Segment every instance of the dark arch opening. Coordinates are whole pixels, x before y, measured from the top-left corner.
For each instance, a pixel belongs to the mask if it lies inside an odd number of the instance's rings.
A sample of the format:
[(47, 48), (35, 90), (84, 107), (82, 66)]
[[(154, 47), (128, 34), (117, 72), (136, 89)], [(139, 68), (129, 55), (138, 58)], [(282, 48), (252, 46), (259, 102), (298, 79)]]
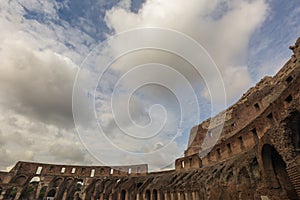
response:
[(47, 186), (45, 186), (41, 188), (38, 199), (41, 200), (43, 199), (47, 190)]
[(151, 194), (149, 190), (147, 190), (145, 194), (146, 200), (151, 200)]
[(121, 200), (125, 200), (126, 198), (126, 192), (127, 191), (123, 190), (121, 192), (121, 197), (120, 198)]
[(298, 111), (294, 111), (296, 112), (291, 113), (290, 117), (288, 119), (287, 124), (290, 129), (291, 133), (291, 137), (293, 145), (296, 151), (300, 152), (300, 113)]
[(153, 192), (153, 200), (158, 200), (158, 193), (156, 189), (154, 189)]
[(47, 197), (55, 197), (56, 191), (55, 189), (52, 189), (48, 192)]
[(0, 189), (0, 197), (1, 195), (3, 190), (1, 186)]
[(19, 175), (21, 176), (16, 177), (13, 182), (14, 183), (18, 183), (16, 184), (22, 185), (26, 183), (27, 179), (27, 177), (23, 175)]
[(288, 176), (286, 169), (286, 164), (280, 155), (276, 150), (275, 148), (270, 145), (267, 144), (263, 146), (262, 152), (262, 156), (265, 175), (265, 179), (267, 180), (267, 184), (272, 188), (282, 188), (286, 193), (289, 199), (298, 199), (295, 189), (292, 184)]
[(14, 199), (18, 191), (16, 187), (11, 188), (10, 190), (8, 190), (7, 194), (8, 192), (8, 196), (7, 196), (6, 194), (7, 197), (3, 198), (6, 199), (8, 197), (8, 200), (9, 199)]
[(59, 187), (60, 185), (63, 181), (63, 179), (61, 178), (57, 178), (53, 181), (52, 186), (53, 187)]

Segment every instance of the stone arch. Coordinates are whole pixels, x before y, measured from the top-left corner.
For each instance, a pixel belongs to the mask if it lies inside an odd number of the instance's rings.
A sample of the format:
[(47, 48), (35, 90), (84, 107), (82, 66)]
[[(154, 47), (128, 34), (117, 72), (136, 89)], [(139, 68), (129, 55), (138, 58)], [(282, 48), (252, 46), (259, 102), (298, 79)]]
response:
[(153, 189), (152, 196), (152, 200), (158, 200), (158, 191), (155, 189)]
[(36, 194), (38, 190), (38, 186), (40, 181), (40, 177), (39, 176), (35, 176), (31, 178), (31, 179), (25, 188), (22, 192), (21, 197), (20, 195), (20, 199), (36, 199)]
[(59, 177), (58, 177), (54, 179), (53, 180), (51, 184), (52, 187), (59, 187), (63, 181), (63, 179)]
[(146, 190), (145, 195), (145, 200), (151, 200), (151, 195), (150, 190)]
[(21, 175), (17, 176), (14, 180), (13, 178), (13, 183), (15, 183), (21, 185), (25, 184), (27, 180), (27, 176), (23, 175)]
[(264, 175), (265, 180), (268, 186), (271, 188), (284, 190), (289, 199), (298, 199), (295, 189), (292, 184), (289, 178), (288, 174), (286, 170), (286, 164), (279, 153), (278, 152), (274, 147), (268, 144), (264, 144), (262, 148), (262, 153), (261, 151), (262, 156)]
[(99, 180), (96, 180), (95, 184), (94, 191), (93, 193), (96, 199), (100, 199), (102, 192), (103, 194), (104, 189), (104, 185), (102, 180), (101, 179), (97, 179)]
[(69, 200), (73, 200), (75, 192), (76, 192), (77, 181), (72, 178), (71, 179), (70, 177), (66, 179), (63, 184), (65, 186), (63, 187), (62, 187), (59, 193), (59, 196), (63, 195), (62, 196), (62, 197), (66, 196), (66, 199)]
[(3, 189), (4, 188), (0, 187), (0, 196), (1, 196)]
[(126, 191), (123, 189), (120, 194), (120, 200), (126, 200)]

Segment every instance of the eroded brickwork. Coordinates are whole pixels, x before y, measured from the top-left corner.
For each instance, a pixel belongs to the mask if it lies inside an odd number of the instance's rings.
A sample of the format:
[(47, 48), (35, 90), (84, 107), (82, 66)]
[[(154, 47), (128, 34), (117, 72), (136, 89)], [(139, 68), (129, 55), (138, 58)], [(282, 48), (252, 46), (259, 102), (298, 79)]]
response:
[(222, 126), (218, 124), (208, 130), (209, 119), (199, 125), (192, 128), (188, 147), (183, 158), (175, 160), (175, 170), (151, 173), (147, 173), (147, 165), (140, 165), (113, 167), (89, 166), (72, 166), (22, 162), (18, 162), (10, 172), (0, 172), (0, 199), (49, 199), (126, 200), (212, 200), (222, 199), (226, 200), (243, 199), (266, 199), (279, 200), (300, 198), (300, 63), (300, 37), (295, 45), (290, 47), (294, 54), (281, 70), (273, 77), (265, 77), (254, 87), (249, 90), (238, 102), (226, 110), (226, 119), (221, 136), (216, 144), (211, 150), (203, 148), (203, 142), (207, 132), (211, 137), (215, 137), (214, 131)]

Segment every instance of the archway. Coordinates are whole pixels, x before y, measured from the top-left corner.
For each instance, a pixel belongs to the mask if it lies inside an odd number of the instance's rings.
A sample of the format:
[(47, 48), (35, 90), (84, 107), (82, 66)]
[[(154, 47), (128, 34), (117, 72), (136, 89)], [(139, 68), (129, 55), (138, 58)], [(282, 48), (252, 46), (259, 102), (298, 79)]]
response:
[(145, 194), (146, 199), (145, 197), (146, 200), (151, 200), (151, 194), (149, 190), (147, 190)]
[(263, 163), (265, 178), (267, 180), (269, 187), (277, 189), (282, 188), (286, 193), (290, 200), (291, 199), (298, 199), (295, 189), (292, 184), (288, 176), (286, 169), (286, 164), (280, 155), (273, 146), (267, 144), (263, 146), (262, 151), (262, 155)]
[(122, 190), (120, 195), (120, 199), (122, 200), (126, 200), (126, 191), (124, 190)]
[(153, 192), (153, 198), (152, 196), (153, 199), (151, 200), (158, 200), (158, 193), (156, 189), (154, 189)]
[(50, 199), (48, 200), (54, 199), (56, 192), (56, 190), (54, 189), (52, 189), (48, 192), (47, 196), (47, 200)]
[(36, 195), (38, 187), (40, 181), (40, 177), (36, 176), (34, 177), (30, 180), (28, 185), (26, 187), (25, 185), (25, 190), (23, 190), (21, 195), (20, 198), (21, 199), (35, 199), (36, 197)]
[(42, 187), (39, 194), (38, 199), (41, 200), (43, 199), (47, 190), (47, 186), (43, 186), (45, 187)]
[(0, 197), (1, 195), (3, 190), (1, 186), (0, 189)]
[(14, 180), (13, 183), (15, 183), (21, 185), (25, 184), (27, 180), (27, 177), (24, 175), (19, 175), (21, 176), (17, 176)]

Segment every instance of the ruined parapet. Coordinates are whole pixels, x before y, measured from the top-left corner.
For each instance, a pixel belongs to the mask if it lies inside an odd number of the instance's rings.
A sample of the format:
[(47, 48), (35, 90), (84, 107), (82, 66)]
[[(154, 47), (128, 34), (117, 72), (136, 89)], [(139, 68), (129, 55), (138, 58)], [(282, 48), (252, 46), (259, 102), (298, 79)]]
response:
[(139, 165), (119, 166), (110, 166), (112, 167), (104, 166), (86, 166), (64, 165), (60, 165), (41, 163), (25, 162), (19, 161), (9, 173), (16, 175), (22, 174), (35, 175), (49, 175), (56, 176), (54, 175), (63, 176), (73, 176), (90, 177), (113, 176), (145, 176), (148, 172), (148, 165), (146, 164)]
[(175, 167), (176, 171), (189, 170), (194, 169), (198, 169), (202, 167), (202, 162), (200, 156), (199, 158), (199, 154), (193, 154), (195, 155), (188, 156), (181, 158), (180, 158), (175, 161)]

